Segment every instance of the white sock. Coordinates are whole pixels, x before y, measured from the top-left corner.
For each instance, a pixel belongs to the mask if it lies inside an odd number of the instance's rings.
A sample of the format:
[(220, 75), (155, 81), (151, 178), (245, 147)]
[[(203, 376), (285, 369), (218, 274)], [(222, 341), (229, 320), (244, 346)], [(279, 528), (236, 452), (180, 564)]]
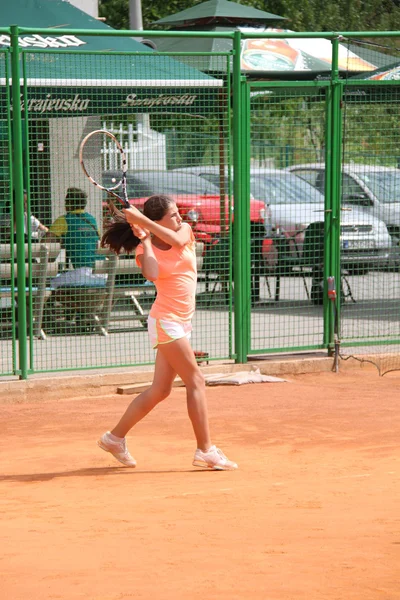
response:
[(121, 438), (116, 436), (111, 433), (110, 432), (109, 437), (110, 437), (112, 441), (116, 442), (120, 442), (125, 438)]

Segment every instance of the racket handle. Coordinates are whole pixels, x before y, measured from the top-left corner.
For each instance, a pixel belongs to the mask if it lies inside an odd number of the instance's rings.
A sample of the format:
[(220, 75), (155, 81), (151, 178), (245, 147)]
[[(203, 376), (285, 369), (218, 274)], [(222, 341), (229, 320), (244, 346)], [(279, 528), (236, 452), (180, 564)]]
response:
[(144, 238), (148, 235), (147, 234), (140, 226), (132, 224), (131, 227), (132, 230), (135, 236), (142, 240)]

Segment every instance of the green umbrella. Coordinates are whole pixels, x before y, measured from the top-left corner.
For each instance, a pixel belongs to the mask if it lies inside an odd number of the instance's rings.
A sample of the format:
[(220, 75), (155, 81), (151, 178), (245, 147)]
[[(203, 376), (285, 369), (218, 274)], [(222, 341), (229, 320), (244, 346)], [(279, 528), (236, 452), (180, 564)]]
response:
[[(331, 44), (328, 40), (307, 38), (305, 34), (305, 39), (260, 39), (242, 40), (242, 70), (249, 77), (291, 78), (291, 74), (297, 79), (314, 79), (316, 75), (330, 73)], [(185, 10), (156, 21), (154, 25), (185, 31), (199, 30), (212, 32), (229, 31), (240, 29), (244, 31), (248, 28), (265, 33), (277, 31), (274, 24), (270, 27), (272, 21), (283, 21), (284, 17), (261, 11), (249, 6), (226, 0), (209, 0)], [(339, 67), (342, 73), (368, 70), (388, 64), (393, 58), (372, 50), (371, 45), (348, 43), (344, 40), (339, 49), (341, 61)], [(161, 51), (198, 52), (220, 53), (232, 51), (232, 40), (215, 38), (175, 38), (169, 37), (156, 39), (157, 49)], [(209, 73), (226, 73), (226, 58), (215, 56), (199, 57), (199, 68)], [(183, 57), (181, 61), (190, 60)]]
[[(34, 116), (61, 114), (77, 116), (103, 110), (106, 105), (123, 112), (134, 112), (175, 111), (196, 112), (201, 105), (202, 113), (221, 82), (184, 63), (167, 56), (159, 56), (148, 47), (131, 38), (124, 37), (65, 35), (62, 29), (92, 29), (98, 31), (113, 31), (111, 27), (97, 20), (63, 0), (13, 0), (0, 5), (0, 27), (15, 25), (32, 28), (49, 28), (49, 34), (37, 34), (33, 31), (21, 35), (19, 43), (25, 54), (25, 71), (21, 68), (21, 77), (25, 77), (29, 87), (29, 98), (28, 109)], [(5, 102), (6, 62), (9, 58), (10, 37), (0, 33), (0, 81)], [(77, 54), (81, 51), (94, 51), (102, 54)], [(54, 48), (62, 52), (57, 53), (43, 52)], [(131, 54), (111, 54), (111, 52), (131, 52)]]
[(265, 24), (266, 21), (277, 21), (286, 20), (284, 17), (256, 9), (250, 6), (240, 4), (226, 0), (211, 0), (197, 5), (159, 20), (153, 23), (159, 25), (178, 26), (178, 27), (194, 25), (225, 24), (233, 24), (260, 23)]
[[(231, 32), (241, 26), (247, 25), (258, 26), (268, 23), (286, 20), (284, 17), (259, 10), (249, 6), (226, 0), (210, 0), (156, 21), (153, 25), (160, 26), (172, 27), (176, 30), (187, 31), (193, 30), (215, 32)], [(175, 38), (169, 37), (156, 39), (157, 50), (164, 52), (202, 52), (213, 53), (230, 52), (232, 48), (232, 40), (221, 38)], [(199, 56), (197, 60), (198, 68), (209, 73), (227, 73), (226, 58), (217, 56)], [(182, 61), (187, 60), (181, 56)]]

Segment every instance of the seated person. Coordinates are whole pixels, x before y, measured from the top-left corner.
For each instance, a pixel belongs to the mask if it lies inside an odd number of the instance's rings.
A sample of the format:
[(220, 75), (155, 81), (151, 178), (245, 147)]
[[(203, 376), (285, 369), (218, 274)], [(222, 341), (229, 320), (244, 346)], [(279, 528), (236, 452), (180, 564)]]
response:
[(62, 247), (65, 248), (67, 265), (69, 262), (74, 269), (87, 268), (91, 269), (95, 266), (96, 254), (100, 237), (95, 218), (89, 213), (84, 211), (87, 203), (87, 194), (82, 190), (71, 186), (67, 191), (65, 202), (66, 214), (58, 217), (50, 227), (46, 237), (47, 240), (61, 242)]
[(100, 258), (97, 254), (100, 236), (94, 216), (85, 211), (87, 200), (87, 194), (79, 188), (71, 187), (67, 191), (65, 202), (66, 214), (57, 218), (50, 227), (46, 237), (46, 241), (58, 241), (65, 250), (67, 265), (71, 266), (73, 270), (68, 270), (58, 275), (51, 280), (51, 285), (54, 290), (47, 300), (45, 305), (46, 325), (49, 329), (56, 324), (51, 322), (52, 314), (52, 307), (55, 301), (61, 303), (65, 310), (65, 317), (67, 321), (74, 320), (78, 325), (93, 320), (93, 315), (97, 313), (102, 301), (102, 296), (92, 298), (86, 288), (105, 288), (106, 276), (93, 274), (96, 260)]
[[(16, 220), (15, 199), (14, 195), (14, 207), (12, 212), (13, 216), (12, 217), (10, 209), (4, 210), (0, 216), (0, 243), (9, 243), (13, 237), (14, 241), (16, 241)], [(27, 243), (28, 225), (30, 219), (30, 224), (31, 240), (39, 240), (44, 234), (48, 232), (48, 228), (43, 224), (32, 213), (29, 220), (28, 218), (27, 193), (24, 189), (24, 234), (25, 240)], [(13, 221), (13, 229), (11, 224)]]

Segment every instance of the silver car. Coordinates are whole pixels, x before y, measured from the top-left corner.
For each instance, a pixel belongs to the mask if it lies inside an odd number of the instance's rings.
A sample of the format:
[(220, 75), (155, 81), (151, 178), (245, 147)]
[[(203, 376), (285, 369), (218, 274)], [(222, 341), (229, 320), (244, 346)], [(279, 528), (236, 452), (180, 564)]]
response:
[[(250, 168), (250, 188), (253, 196), (269, 205), (271, 212), (271, 222), (276, 235), (285, 236), (290, 242), (288, 246), (294, 257), (301, 256), (305, 232), (311, 223), (324, 222), (324, 196), (308, 182), (285, 170), (261, 168)], [(392, 241), (384, 222), (356, 206), (349, 206), (341, 213), (341, 233), (340, 237), (342, 265), (353, 273), (363, 273), (369, 270), (386, 266), (390, 258)], [(219, 179), (219, 168), (215, 166), (200, 166), (178, 170), (182, 172), (195, 173), (218, 185)]]
[[(398, 245), (400, 238), (400, 169), (393, 167), (388, 167), (360, 164), (343, 164), (342, 169), (342, 202), (348, 205), (360, 207), (369, 214), (384, 221), (392, 238), (393, 245)], [(325, 163), (313, 163), (289, 167), (288, 171), (294, 173), (315, 187), (323, 194), (325, 183)]]

